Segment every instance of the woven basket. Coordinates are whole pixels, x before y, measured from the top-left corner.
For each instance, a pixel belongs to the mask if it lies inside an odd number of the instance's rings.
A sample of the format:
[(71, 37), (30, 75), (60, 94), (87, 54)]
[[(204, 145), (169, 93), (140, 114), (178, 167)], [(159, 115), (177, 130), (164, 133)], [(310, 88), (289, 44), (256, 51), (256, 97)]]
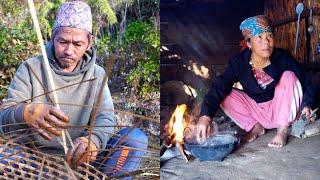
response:
[(0, 136), (0, 154), (3, 154), (5, 156), (0, 157), (0, 173), (1, 179), (54, 179), (109, 179), (105, 174), (97, 170), (91, 165), (87, 164), (77, 167), (77, 169), (71, 169), (64, 159), (60, 157), (56, 157), (42, 153), (16, 143), (10, 142), (10, 140), (4, 136)]

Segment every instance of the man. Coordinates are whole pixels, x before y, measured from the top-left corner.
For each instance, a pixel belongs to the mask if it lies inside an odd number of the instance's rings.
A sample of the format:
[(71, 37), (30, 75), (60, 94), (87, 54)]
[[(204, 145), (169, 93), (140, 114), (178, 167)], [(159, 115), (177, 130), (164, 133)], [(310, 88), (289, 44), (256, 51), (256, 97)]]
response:
[[(85, 3), (81, 1), (74, 1), (62, 4), (57, 15), (53, 30), (53, 35), (51, 40), (46, 46), (46, 50), (54, 83), (57, 88), (62, 88), (56, 91), (61, 109), (58, 109), (52, 106), (52, 93), (44, 95), (48, 90), (52, 90), (50, 83), (45, 67), (43, 56), (39, 56), (26, 60), (20, 65), (8, 90), (8, 95), (4, 102), (0, 111), (0, 119), (2, 133), (17, 132), (27, 128), (26, 136), (32, 139), (41, 151), (48, 153), (55, 153), (60, 154), (64, 153), (63, 148), (58, 142), (62, 133), (62, 130), (68, 127), (81, 127), (90, 125), (93, 108), (99, 98), (103, 98), (96, 116), (95, 127), (93, 128), (91, 138), (89, 138), (89, 134), (87, 129), (79, 128), (67, 128), (68, 132), (73, 140), (74, 147), (69, 149), (67, 156), (67, 161), (72, 165), (76, 166), (84, 163), (95, 161), (95, 164), (104, 163), (99, 169), (111, 176), (131, 171), (137, 169), (146, 148), (148, 140), (145, 134), (140, 129), (122, 129), (116, 136), (112, 137), (115, 123), (112, 99), (107, 84), (103, 89), (102, 97), (98, 97), (99, 92), (105, 73), (104, 69), (96, 64), (96, 51), (92, 46), (92, 17), (90, 7)], [(104, 149), (114, 147), (117, 145), (122, 146), (117, 151), (109, 155)], [(124, 135), (128, 136), (118, 144), (118, 138)], [(109, 156), (108, 161), (102, 159), (107, 156)], [(97, 158), (98, 152), (101, 159)]]

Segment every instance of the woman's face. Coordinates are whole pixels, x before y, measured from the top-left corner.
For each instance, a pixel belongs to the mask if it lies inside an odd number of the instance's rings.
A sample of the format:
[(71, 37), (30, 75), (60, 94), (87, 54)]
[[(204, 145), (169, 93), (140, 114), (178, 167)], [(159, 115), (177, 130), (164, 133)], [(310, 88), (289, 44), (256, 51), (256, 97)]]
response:
[(269, 58), (271, 55), (273, 51), (274, 41), (272, 32), (265, 32), (261, 34), (253, 37), (252, 37), (249, 42), (247, 42), (248, 47), (251, 48), (253, 54), (262, 58)]

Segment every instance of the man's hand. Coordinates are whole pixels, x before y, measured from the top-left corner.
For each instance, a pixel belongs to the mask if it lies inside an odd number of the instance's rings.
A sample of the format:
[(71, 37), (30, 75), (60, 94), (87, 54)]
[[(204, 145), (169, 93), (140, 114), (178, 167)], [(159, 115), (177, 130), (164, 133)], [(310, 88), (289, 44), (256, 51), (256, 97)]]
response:
[(67, 161), (71, 166), (76, 167), (84, 163), (89, 163), (96, 160), (97, 152), (98, 150), (95, 144), (91, 141), (89, 149), (88, 147), (89, 143), (89, 139), (86, 137), (78, 137), (80, 138), (75, 139), (73, 143), (74, 143), (74, 147), (68, 151), (67, 156)]
[(309, 106), (305, 106), (302, 110), (301, 114), (304, 115), (305, 115), (309, 122), (313, 122), (315, 119), (311, 117), (312, 110)]
[(199, 120), (197, 124), (197, 139), (199, 142), (203, 140), (204, 139), (208, 138), (213, 132), (212, 122), (210, 117), (206, 116), (201, 116), (199, 119)]
[(51, 134), (55, 135), (56, 136), (61, 136), (61, 128), (66, 128), (69, 118), (60, 110), (52, 106), (45, 104), (27, 104), (24, 110), (23, 115), (23, 116), (25, 123), (31, 127), (36, 131), (44, 138), (48, 140), (52, 140)]

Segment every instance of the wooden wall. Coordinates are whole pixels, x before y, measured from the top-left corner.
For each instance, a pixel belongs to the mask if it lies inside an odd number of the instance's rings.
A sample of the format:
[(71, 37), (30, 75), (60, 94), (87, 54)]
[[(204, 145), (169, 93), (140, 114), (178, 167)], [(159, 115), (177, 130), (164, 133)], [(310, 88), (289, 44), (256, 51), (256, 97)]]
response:
[[(320, 0), (264, 0), (264, 14), (268, 16), (273, 22), (273, 24), (278, 24), (278, 25), (275, 29), (275, 38), (276, 46), (283, 48), (287, 50), (293, 54), (299, 62), (309, 62), (320, 61), (320, 56), (316, 48), (317, 45), (320, 41), (320, 18), (319, 14), (320, 4)], [(300, 23), (300, 27), (298, 39), (297, 53), (295, 56), (294, 53), (294, 45), (297, 21), (293, 19), (297, 17), (295, 12), (296, 6), (300, 2), (304, 3), (304, 8), (302, 16)], [(307, 30), (309, 25), (309, 21), (308, 16), (310, 7), (313, 8), (313, 17), (312, 24), (314, 25), (314, 29), (313, 33), (309, 34)], [(287, 19), (287, 23), (281, 25), (278, 23), (286, 21)], [(292, 20), (290, 23), (290, 19)]]
[[(211, 78), (219, 74), (224, 68), (227, 63), (229, 58), (234, 54), (240, 51), (239, 43), (243, 37), (239, 28), (240, 23), (247, 17), (263, 13), (263, 1), (251, 0), (240, 1), (226, 0), (161, 0), (160, 5), (160, 34), (161, 46), (166, 48), (161, 50), (160, 66), (161, 78), (161, 83), (172, 80), (181, 80), (189, 84), (193, 84), (196, 89), (204, 88), (211, 82)], [(195, 64), (198, 69), (208, 69), (210, 76), (206, 78), (201, 77), (192, 71)], [(204, 83), (204, 86), (199, 84)]]
[[(211, 84), (212, 80), (224, 70), (229, 58), (234, 54), (240, 51), (239, 43), (243, 38), (239, 29), (240, 23), (247, 17), (259, 14), (263, 14), (263, 0), (245, 0), (243, 1), (231, 0), (160, 0), (160, 38), (161, 44), (160, 67), (161, 80), (160, 91), (161, 96), (160, 100), (160, 111), (161, 131), (164, 125), (170, 117), (177, 104), (185, 103), (189, 105), (202, 100)], [(194, 95), (196, 99), (191, 98), (189, 94), (186, 97), (185, 84), (191, 89), (195, 89)], [(199, 108), (192, 108), (197, 110)]]

